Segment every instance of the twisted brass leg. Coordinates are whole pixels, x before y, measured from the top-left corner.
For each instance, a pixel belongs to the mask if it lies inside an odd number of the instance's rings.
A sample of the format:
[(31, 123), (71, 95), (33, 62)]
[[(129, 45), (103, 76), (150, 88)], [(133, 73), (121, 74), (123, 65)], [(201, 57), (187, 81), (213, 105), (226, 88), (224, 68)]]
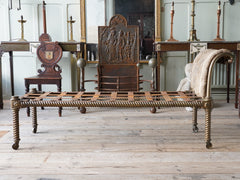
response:
[[(62, 115), (62, 111), (63, 107), (59, 106), (61, 107), (58, 107), (58, 114), (60, 118)], [(62, 101), (62, 99), (58, 100), (61, 101)]]
[(197, 133), (199, 129), (198, 130), (197, 124), (198, 126), (197, 119), (197, 107), (193, 107), (193, 114), (191, 115), (193, 115), (192, 119), (193, 131), (195, 133)]
[(33, 128), (32, 132), (35, 133), (37, 132), (37, 124), (38, 126), (37, 121), (37, 108), (36, 107), (32, 107), (32, 126)]
[(152, 107), (150, 110), (151, 113), (156, 113), (156, 107)]
[(64, 108), (60, 107), (58, 109), (58, 114), (60, 118), (62, 115), (62, 109)]
[(208, 149), (212, 147), (211, 138), (211, 115), (212, 105), (212, 101), (213, 100), (209, 99), (205, 101), (205, 134), (206, 148), (208, 148)]
[(14, 144), (12, 146), (13, 149), (16, 150), (19, 148), (19, 143), (20, 139), (19, 134), (19, 109), (20, 109), (19, 105), (19, 101), (20, 101), (18, 97), (19, 96), (13, 96), (11, 99), (11, 105), (13, 116), (13, 134)]
[[(45, 107), (41, 106), (41, 110), (44, 110), (44, 108)], [(42, 101), (42, 100), (41, 99), (41, 101)]]

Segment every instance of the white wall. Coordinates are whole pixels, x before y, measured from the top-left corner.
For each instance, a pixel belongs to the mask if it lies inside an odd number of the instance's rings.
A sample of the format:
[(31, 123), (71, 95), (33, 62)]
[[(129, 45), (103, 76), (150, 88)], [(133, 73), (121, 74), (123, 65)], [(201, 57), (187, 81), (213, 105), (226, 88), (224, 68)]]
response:
[[(22, 0), (22, 10), (8, 10), (8, 0), (0, 0), (0, 14), (1, 20), (0, 41), (17, 40), (20, 36), (20, 24), (17, 22), (22, 14), (27, 21), (24, 25), (25, 31), (25, 38), (29, 41), (38, 41), (38, 37), (42, 34), (43, 30), (42, 15), (42, 0)], [(75, 41), (80, 41), (80, 0), (46, 0), (47, 20), (47, 32), (51, 36), (53, 41), (69, 41), (69, 29), (67, 21), (71, 15), (76, 22), (73, 25), (73, 32)], [(211, 40), (216, 37), (217, 23), (217, 0), (196, 0), (195, 15), (195, 28), (197, 31), (197, 37), (201, 40)], [(92, 43), (97, 43), (97, 26), (108, 24), (110, 14), (114, 14), (114, 0), (86, 0), (86, 15), (87, 37), (87, 42)], [(161, 77), (160, 82), (162, 90), (176, 90), (178, 83), (184, 76), (184, 67), (188, 61), (188, 54), (183, 52), (176, 53), (165, 54), (161, 68)], [(240, 41), (240, 25), (239, 21), (240, 13), (240, 0), (235, 0), (235, 3), (232, 7), (227, 0), (221, 0), (221, 7), (222, 11), (220, 29), (220, 34), (225, 40), (232, 41)], [(23, 81), (24, 77), (28, 77), (36, 74), (40, 64), (36, 57), (36, 55), (30, 52), (14, 52), (14, 58), (15, 92), (18, 96), (24, 94), (25, 89)], [(191, 0), (175, 0), (174, 32), (173, 33), (174, 38), (181, 41), (186, 41), (189, 37), (189, 31), (191, 27)], [(63, 85), (62, 89), (67, 91), (71, 90), (75, 85), (76, 74), (71, 72), (74, 68), (75, 64), (71, 64), (72, 61), (70, 53), (64, 53), (63, 59), (59, 63), (63, 70)], [(162, 40), (168, 39), (170, 35), (170, 12), (172, 0), (162, 0)], [(3, 93), (4, 99), (9, 99), (11, 95), (10, 92), (10, 80), (8, 54), (4, 53), (2, 61), (3, 79)], [(94, 65), (89, 65), (86, 70), (86, 79), (90, 79), (97, 73)], [(142, 70), (145, 79), (151, 79), (151, 69), (145, 65)], [(93, 90), (94, 85), (89, 85), (87, 90)], [(56, 87), (49, 87), (46, 89), (55, 91)], [(105, 11), (105, 7), (112, 8)], [(149, 85), (144, 85), (146, 90)]]
[[(197, 38), (201, 41), (210, 41), (216, 38), (217, 32), (217, 16), (218, 0), (195, 0), (196, 4), (195, 5), (195, 28), (197, 32)], [(185, 77), (184, 71), (185, 63), (190, 62), (188, 53), (180, 52), (173, 52), (164, 54), (163, 62), (161, 66), (161, 71), (162, 69), (164, 74), (161, 77), (161, 90), (176, 90), (178, 83), (181, 79)], [(224, 38), (227, 41), (240, 41), (240, 25), (239, 21), (240, 13), (240, 0), (235, 0), (234, 6), (229, 4), (228, 0), (221, 0), (221, 9), (220, 32), (220, 37)], [(173, 34), (174, 38), (180, 41), (187, 41), (189, 38), (189, 32), (191, 28), (191, 12), (192, 8), (190, 0), (174, 0), (174, 6), (175, 12), (174, 17)], [(169, 39), (170, 35), (170, 13), (172, 0), (163, 0), (162, 3), (162, 41)], [(234, 85), (231, 87), (235, 87)]]
[[(0, 30), (0, 41), (17, 41), (21, 36), (21, 27), (18, 21), (22, 15), (27, 22), (24, 25), (24, 38), (28, 41), (38, 41), (39, 36), (43, 33), (42, 6), (42, 0), (21, 0), (22, 9), (18, 11), (16, 9), (8, 10), (8, 0), (0, 0), (0, 18), (1, 16), (3, 26)], [(67, 41), (70, 39), (69, 30), (69, 26), (67, 22), (70, 18), (71, 15), (76, 22), (73, 25), (73, 36), (76, 41), (80, 41), (80, 0), (70, 0), (66, 1), (62, 0), (48, 0), (46, 1), (47, 33), (52, 37), (52, 41)], [(14, 52), (14, 73), (15, 95), (23, 95), (25, 91), (24, 78), (36, 75), (41, 64), (34, 53), (28, 52)], [(63, 57), (59, 64), (62, 68), (62, 91), (72, 91), (73, 81), (77, 78), (72, 77), (71, 68), (72, 70), (71, 59), (71, 54), (68, 52), (64, 52)], [(2, 58), (3, 82), (3, 99), (9, 99), (11, 95), (10, 82), (9, 62), (7, 53), (5, 53)], [(55, 91), (57, 90), (55, 85), (51, 85), (49, 86), (44, 86), (45, 90), (50, 90)]]
[(87, 36), (87, 43), (98, 43), (98, 26), (104, 26), (105, 24), (105, 0), (87, 0), (86, 3), (86, 18)]

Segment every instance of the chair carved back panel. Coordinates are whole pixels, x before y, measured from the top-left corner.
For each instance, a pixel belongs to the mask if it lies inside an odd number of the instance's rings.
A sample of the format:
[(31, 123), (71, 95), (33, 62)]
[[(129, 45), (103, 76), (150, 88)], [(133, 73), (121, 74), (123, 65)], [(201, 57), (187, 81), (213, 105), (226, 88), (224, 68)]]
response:
[(109, 26), (100, 26), (98, 30), (99, 32), (99, 38), (98, 36), (99, 43), (99, 56), (100, 64), (137, 64), (139, 61), (139, 30), (138, 26), (133, 25), (129, 26), (127, 24), (127, 20), (121, 15), (116, 15), (112, 17), (110, 21)]
[(62, 56), (62, 49), (59, 45), (58, 42), (46, 42), (42, 41), (40, 46), (38, 47), (37, 51), (37, 55), (40, 61), (42, 62), (41, 67), (45, 68), (43, 69), (45, 70), (39, 69), (38, 72), (39, 73), (38, 76), (41, 77), (61, 77), (60, 73), (62, 72), (62, 71), (59, 65), (57, 64), (60, 60)]
[(139, 60), (139, 30), (138, 26), (132, 25), (128, 26), (125, 18), (121, 15), (114, 15), (110, 21), (109, 26), (100, 26), (98, 30), (98, 50), (99, 56), (98, 91), (139, 91), (139, 70), (138, 66)]

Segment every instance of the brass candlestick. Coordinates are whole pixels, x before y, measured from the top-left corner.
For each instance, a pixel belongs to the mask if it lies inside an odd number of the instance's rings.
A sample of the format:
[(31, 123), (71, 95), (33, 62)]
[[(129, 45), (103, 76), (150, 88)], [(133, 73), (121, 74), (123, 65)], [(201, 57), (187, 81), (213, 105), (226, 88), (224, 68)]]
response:
[(45, 6), (46, 4), (44, 0), (43, 2), (43, 7), (42, 5), (43, 9), (43, 27), (44, 33), (40, 35), (39, 40), (40, 41), (51, 41), (51, 38), (49, 34), (47, 34), (46, 18), (46, 10)]
[(190, 33), (190, 37), (188, 41), (199, 41), (199, 39), (197, 39), (197, 37), (195, 27), (195, 19), (194, 21), (195, 13), (195, 0), (193, 0), (191, 1), (192, 5), (192, 12), (191, 17), (192, 15), (192, 23)]
[(174, 10), (174, 2), (172, 2), (171, 13), (171, 26), (170, 39), (166, 40), (167, 41), (179, 41), (175, 39), (173, 37), (173, 19), (175, 11)]
[(216, 41), (224, 41), (224, 39), (220, 38), (220, 34), (219, 36), (220, 32), (220, 29), (219, 31), (220, 27), (220, 20), (221, 10), (220, 5), (221, 7), (221, 2), (219, 1), (218, 6), (217, 15), (218, 19), (217, 22), (217, 37), (213, 40)]
[(24, 23), (28, 22), (25, 20), (23, 20), (23, 15), (21, 15), (21, 19), (17, 21), (20, 23), (21, 23), (21, 38), (17, 41), (26, 41), (24, 38)]
[(75, 20), (72, 20), (72, 16), (70, 16), (70, 20), (66, 21), (70, 24), (70, 40), (68, 41), (73, 42), (75, 42), (75, 40), (73, 40), (73, 28), (72, 24), (75, 23)]

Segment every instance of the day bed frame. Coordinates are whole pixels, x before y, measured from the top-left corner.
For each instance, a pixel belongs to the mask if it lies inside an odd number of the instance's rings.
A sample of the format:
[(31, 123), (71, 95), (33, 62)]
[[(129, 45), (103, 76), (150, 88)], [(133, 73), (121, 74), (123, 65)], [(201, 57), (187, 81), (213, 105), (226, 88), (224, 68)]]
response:
[(205, 136), (206, 148), (212, 148), (211, 137), (211, 111), (213, 107), (213, 103), (212, 99), (210, 95), (211, 91), (211, 82), (213, 67), (217, 60), (228, 63), (232, 62), (232, 54), (228, 51), (221, 51), (213, 56), (209, 64), (206, 79), (206, 86), (204, 87), (206, 92), (204, 96), (199, 96), (195, 94), (195, 91), (183, 92), (170, 92), (166, 91), (152, 92), (49, 92), (45, 93), (34, 90), (20, 98), (17, 96), (13, 96), (11, 100), (11, 105), (13, 116), (13, 133), (14, 141), (12, 148), (16, 150), (19, 146), (20, 137), (19, 132), (19, 110), (22, 108), (32, 107), (32, 113), (33, 133), (37, 133), (37, 107), (81, 107), (81, 112), (85, 113), (85, 107), (161, 107), (193, 107), (193, 131), (198, 133), (197, 120), (197, 109), (202, 108), (205, 110)]

